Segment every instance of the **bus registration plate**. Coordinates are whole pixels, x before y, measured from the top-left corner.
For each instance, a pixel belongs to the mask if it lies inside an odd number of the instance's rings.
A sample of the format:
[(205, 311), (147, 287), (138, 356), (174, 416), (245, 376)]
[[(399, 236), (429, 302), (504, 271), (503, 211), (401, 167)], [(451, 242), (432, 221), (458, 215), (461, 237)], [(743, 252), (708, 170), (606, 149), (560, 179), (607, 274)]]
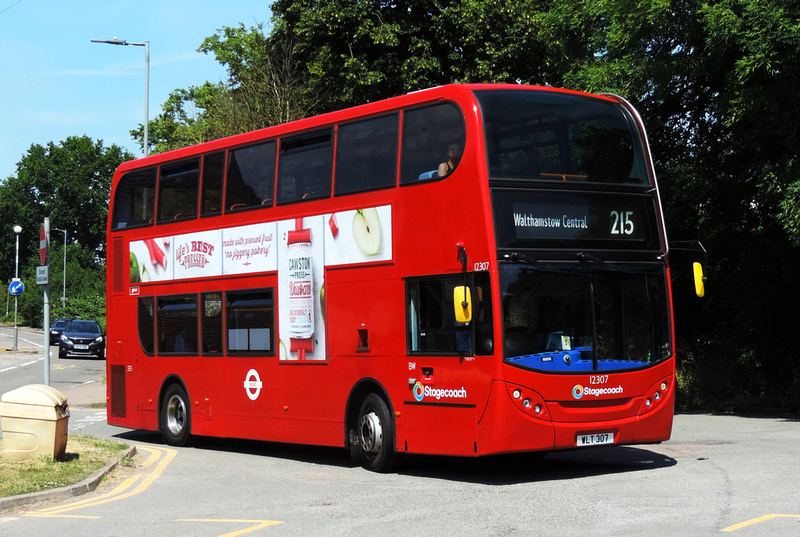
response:
[(614, 443), (614, 432), (607, 432), (609, 433), (604, 433), (581, 435), (577, 435), (577, 447), (601, 445)]

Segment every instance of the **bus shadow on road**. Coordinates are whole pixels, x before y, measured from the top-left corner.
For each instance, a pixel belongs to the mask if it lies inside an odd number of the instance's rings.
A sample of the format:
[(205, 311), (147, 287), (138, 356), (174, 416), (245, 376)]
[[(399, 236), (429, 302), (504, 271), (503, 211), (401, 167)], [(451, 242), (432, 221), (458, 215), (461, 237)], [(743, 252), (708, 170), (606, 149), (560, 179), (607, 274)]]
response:
[(479, 458), (469, 458), (414, 456), (407, 457), (399, 472), (421, 477), (444, 479), (492, 485), (500, 485), (573, 479), (629, 472), (652, 470), (677, 465), (676, 459), (639, 447), (601, 447), (557, 452), (545, 454), (533, 453), (498, 455)]
[[(579, 479), (588, 477), (653, 470), (675, 466), (678, 462), (675, 458), (637, 446), (587, 448), (549, 453), (530, 453), (499, 455), (471, 458), (444, 456), (404, 455), (396, 472), (401, 475), (493, 485), (504, 485), (533, 482)], [(203, 437), (194, 437), (191, 448), (276, 458), (296, 462), (362, 470), (351, 462), (346, 450), (340, 448), (287, 444), (260, 441)], [(128, 431), (117, 436), (125, 440), (163, 445), (160, 434), (146, 431)]]

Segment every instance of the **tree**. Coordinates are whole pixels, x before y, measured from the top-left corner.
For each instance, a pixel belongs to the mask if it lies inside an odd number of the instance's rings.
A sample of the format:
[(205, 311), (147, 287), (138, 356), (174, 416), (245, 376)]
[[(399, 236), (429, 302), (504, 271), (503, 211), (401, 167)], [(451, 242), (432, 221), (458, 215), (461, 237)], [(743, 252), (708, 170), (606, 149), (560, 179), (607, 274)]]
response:
[[(124, 161), (133, 158), (131, 154), (114, 145), (106, 149), (101, 141), (94, 142), (88, 136), (68, 138), (58, 144), (51, 142), (44, 146), (33, 144), (17, 165), (17, 172), (0, 185), (0, 237), (4, 237), (7, 247), (0, 252), (0, 267), (9, 282), (15, 272), (14, 225), (23, 227), (19, 237), (19, 266), (20, 276), (26, 284), (26, 290), (20, 300), (20, 310), (24, 318), (34, 326), (41, 323), (42, 300), (35, 282), (35, 268), (39, 263), (39, 231), (45, 217), (50, 217), (51, 228), (66, 229), (68, 254), (67, 286), (72, 297), (85, 296), (89, 300), (103, 302), (104, 284), (105, 235), (111, 180), (115, 169)], [(63, 242), (51, 238), (51, 259), (61, 259)], [(51, 267), (52, 287), (62, 283), (63, 271)]]
[[(800, 271), (800, 109), (789, 97), (800, 81), (800, 0), (311, 0), (277, 0), (272, 6), (272, 30), (265, 35), (262, 28), (225, 28), (204, 42), (202, 49), (229, 68), (230, 81), (208, 95), (182, 94), (181, 106), (201, 103), (202, 112), (194, 123), (177, 114), (175, 121), (212, 137), (351, 106), (449, 82), (497, 82), (551, 85), (596, 93), (615, 92), (633, 103), (644, 118), (660, 183), (670, 239), (701, 239), (711, 254), (709, 296), (703, 303), (680, 293), (681, 266), (675, 265), (678, 354), (683, 378), (698, 381), (682, 392), (705, 404), (744, 401), (800, 406), (800, 357), (793, 340), (795, 319), (786, 315), (800, 299), (794, 276)], [(276, 86), (290, 90), (278, 99)], [(277, 85), (270, 77), (279, 72)]]
[(306, 1), (280, 0), (272, 5), (274, 28), (269, 37), (270, 44), (293, 43), (296, 61), (308, 74), (308, 84), (320, 98), (314, 113), (325, 112), (452, 82), (469, 82), (546, 83), (551, 77), (547, 53), (550, 47), (540, 39), (537, 32), (542, 14), (542, 3), (531, 0), (408, 0), (397, 2), (357, 0)]
[(800, 48), (800, 2), (771, 0), (607, 0), (588, 3), (581, 0), (565, 0), (549, 13), (543, 32), (563, 50), (561, 71), (566, 86), (592, 91), (613, 91), (635, 102), (647, 124), (667, 212), (670, 238), (701, 238), (711, 253), (709, 296), (703, 304), (676, 295), (676, 324), (682, 372), (697, 379), (696, 401), (736, 404), (743, 401), (798, 406), (800, 401), (800, 357), (792, 339), (794, 321), (786, 314), (800, 298), (794, 276), (800, 269), (800, 212), (798, 174), (798, 125), (800, 109), (781, 98), (797, 86), (800, 71), (795, 60)]
[[(174, 90), (162, 108), (163, 112), (149, 124), (150, 141), (157, 153), (259, 129), (305, 117), (313, 112), (316, 100), (314, 91), (307, 85), (306, 76), (297, 68), (292, 41), (269, 42), (261, 25), (249, 28), (241, 26), (233, 28), (226, 27), (206, 39), (198, 50), (206, 54), (213, 54), (220, 64), (227, 66), (229, 78), (227, 82), (214, 84), (207, 82), (201, 86)], [(142, 145), (143, 129), (141, 125), (130, 133)]]

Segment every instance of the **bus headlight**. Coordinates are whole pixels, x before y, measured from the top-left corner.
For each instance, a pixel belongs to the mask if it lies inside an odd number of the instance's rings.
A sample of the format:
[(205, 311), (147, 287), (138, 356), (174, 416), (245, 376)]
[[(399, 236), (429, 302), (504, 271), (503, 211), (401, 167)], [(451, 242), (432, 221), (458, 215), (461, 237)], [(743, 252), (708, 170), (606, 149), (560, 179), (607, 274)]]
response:
[(549, 413), (545, 402), (541, 395), (534, 391), (518, 385), (508, 385), (508, 394), (518, 409), (528, 416), (549, 421), (550, 419)]
[(639, 412), (640, 415), (650, 412), (659, 407), (662, 403), (664, 401), (669, 399), (672, 392), (672, 387), (674, 383), (671, 379), (667, 379), (658, 382), (649, 388), (643, 395), (644, 400), (642, 402)]

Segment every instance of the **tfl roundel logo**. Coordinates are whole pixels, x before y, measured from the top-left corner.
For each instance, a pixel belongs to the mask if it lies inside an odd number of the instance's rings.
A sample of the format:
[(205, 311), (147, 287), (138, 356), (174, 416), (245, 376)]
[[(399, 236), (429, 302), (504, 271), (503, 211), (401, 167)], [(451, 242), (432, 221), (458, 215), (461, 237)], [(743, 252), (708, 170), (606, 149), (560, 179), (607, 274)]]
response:
[(582, 385), (578, 384), (573, 387), (572, 392), (572, 396), (576, 399), (581, 399), (584, 394), (584, 389)]
[(420, 382), (416, 382), (413, 389), (413, 394), (415, 399), (419, 402), (423, 400), (424, 396), (424, 387)]

